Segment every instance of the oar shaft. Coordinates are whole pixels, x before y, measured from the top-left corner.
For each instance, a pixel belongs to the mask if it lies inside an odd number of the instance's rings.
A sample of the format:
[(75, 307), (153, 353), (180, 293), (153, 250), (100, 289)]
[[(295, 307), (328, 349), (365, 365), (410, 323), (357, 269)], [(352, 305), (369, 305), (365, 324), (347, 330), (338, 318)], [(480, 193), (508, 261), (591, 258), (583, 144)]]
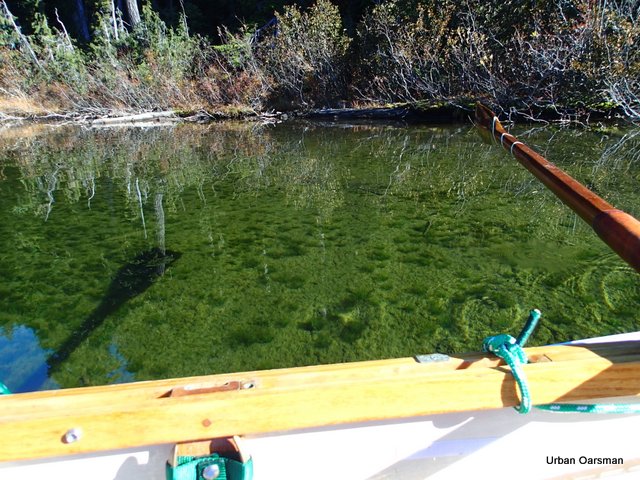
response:
[(509, 147), (515, 158), (559, 198), (579, 215), (582, 219), (591, 224), (599, 213), (613, 208), (614, 207), (552, 163), (524, 144), (517, 143), (513, 149)]
[(622, 211), (616, 209), (610, 204), (542, 156), (518, 140), (505, 130), (493, 112), (481, 104), (476, 105), (476, 119), (479, 126), (489, 131), (492, 137), (515, 156), (515, 158), (561, 200), (589, 224), (603, 241), (623, 259), (640, 272), (640, 222), (632, 216)]
[(640, 273), (640, 223), (636, 218), (625, 212), (617, 209), (610, 209), (597, 215), (591, 225), (594, 230), (605, 243), (630, 265)]

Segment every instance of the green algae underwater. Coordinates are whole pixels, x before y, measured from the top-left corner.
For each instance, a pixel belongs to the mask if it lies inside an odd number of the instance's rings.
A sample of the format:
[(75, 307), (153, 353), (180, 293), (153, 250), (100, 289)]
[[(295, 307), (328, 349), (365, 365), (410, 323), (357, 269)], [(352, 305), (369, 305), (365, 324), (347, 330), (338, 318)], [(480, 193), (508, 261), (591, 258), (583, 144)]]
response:
[[(371, 124), (325, 124), (299, 121), (285, 124), (229, 123), (136, 129), (92, 129), (38, 126), (0, 131), (0, 378), (13, 392), (337, 362), (478, 350), (485, 335), (519, 332), (531, 308), (541, 308), (544, 317), (529, 344), (545, 344), (639, 329), (640, 285), (638, 274), (616, 257), (576, 216), (498, 147), (484, 144), (472, 127)], [(570, 128), (515, 128), (514, 133), (618, 208), (640, 215), (640, 130)]]

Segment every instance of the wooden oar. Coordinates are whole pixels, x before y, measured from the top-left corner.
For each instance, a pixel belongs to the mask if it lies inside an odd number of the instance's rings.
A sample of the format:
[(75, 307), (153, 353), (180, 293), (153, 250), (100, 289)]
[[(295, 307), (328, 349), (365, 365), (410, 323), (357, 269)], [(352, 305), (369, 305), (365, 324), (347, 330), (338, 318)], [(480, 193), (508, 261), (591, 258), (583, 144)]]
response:
[(561, 200), (589, 224), (601, 239), (613, 250), (640, 273), (640, 222), (632, 216), (614, 207), (549, 161), (510, 134), (506, 132), (495, 114), (485, 106), (478, 102), (475, 113), (477, 125), (485, 130), (548, 188)]

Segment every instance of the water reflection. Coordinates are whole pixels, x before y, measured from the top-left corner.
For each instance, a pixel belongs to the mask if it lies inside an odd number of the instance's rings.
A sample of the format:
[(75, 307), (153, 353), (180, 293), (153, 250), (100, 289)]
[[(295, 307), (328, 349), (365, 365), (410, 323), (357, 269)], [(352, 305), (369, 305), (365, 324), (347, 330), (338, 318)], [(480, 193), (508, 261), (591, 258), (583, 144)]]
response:
[[(39, 340), (34, 330), (23, 325), (14, 325), (10, 331), (0, 327), (0, 377), (11, 393), (17, 393), (44, 390), (58, 389), (61, 385), (52, 378), (51, 364), (52, 352), (41, 347)], [(127, 361), (119, 352), (116, 345), (109, 345), (109, 352), (118, 364), (107, 376), (111, 383), (118, 383), (134, 381), (136, 377), (127, 370)]]
[[(331, 132), (338, 129), (311, 124), (304, 127), (286, 130), (286, 138), (283, 142), (283, 131), (272, 127), (258, 126), (252, 129), (241, 125), (203, 128), (193, 127), (174, 129), (99, 131), (59, 128), (52, 133), (37, 129), (37, 135), (24, 139), (16, 134), (0, 136), (0, 144), (9, 160), (17, 162), (27, 194), (13, 208), (18, 211), (30, 211), (48, 220), (59, 194), (76, 203), (84, 198), (89, 208), (97, 193), (96, 186), (102, 178), (108, 178), (120, 189), (126, 190), (129, 208), (146, 230), (144, 209), (149, 202), (154, 203), (157, 216), (162, 216), (163, 196), (172, 207), (187, 188), (196, 187), (202, 201), (206, 201), (208, 182), (219, 183), (232, 178), (236, 194), (281, 187), (296, 206), (321, 205), (324, 209), (338, 208), (343, 204), (344, 188), (354, 187), (380, 196), (392, 194), (416, 195), (440, 184), (447, 194), (454, 194), (462, 198), (474, 188), (474, 180), (487, 172), (478, 163), (496, 154), (492, 150), (471, 144), (466, 151), (457, 151), (459, 175), (451, 177), (448, 164), (444, 169), (439, 162), (453, 135), (469, 134), (469, 128), (424, 128), (417, 139), (415, 131), (408, 135), (406, 128), (359, 125), (340, 130), (365, 133), (349, 140), (349, 156), (367, 157), (384, 161), (389, 169), (375, 191), (366, 187), (356, 175), (345, 178), (340, 166), (343, 149)], [(640, 130), (617, 131), (603, 134), (585, 130), (556, 130), (536, 128), (517, 133), (542, 151), (555, 150), (556, 163), (572, 166), (575, 177), (583, 170), (586, 183), (610, 196), (627, 183), (619, 176), (640, 160)], [(309, 150), (316, 150), (319, 142), (324, 142), (320, 155), (309, 155)], [(51, 152), (52, 144), (57, 151)]]
[(15, 393), (45, 389), (54, 389), (59, 387), (55, 381), (49, 378), (47, 360), (50, 352), (42, 348), (33, 329), (22, 325), (15, 325), (10, 329), (0, 328), (0, 377), (10, 391)]
[[(636, 329), (640, 292), (636, 275), (603, 246), (591, 231), (502, 151), (482, 144), (469, 126), (441, 127), (366, 125), (348, 128), (301, 123), (271, 127), (231, 124), (151, 130), (88, 131), (63, 127), (44, 134), (0, 136), (0, 290), (0, 324), (7, 339), (15, 329), (27, 329), (40, 349), (39, 360), (19, 375), (46, 384), (47, 359), (53, 380), (64, 387), (108, 383), (127, 378), (143, 379), (410, 355), (420, 352), (476, 350), (485, 335), (518, 330), (531, 307), (539, 307), (547, 317), (531, 342), (543, 343)], [(632, 212), (640, 205), (639, 135), (548, 129), (515, 133), (614, 204)]]

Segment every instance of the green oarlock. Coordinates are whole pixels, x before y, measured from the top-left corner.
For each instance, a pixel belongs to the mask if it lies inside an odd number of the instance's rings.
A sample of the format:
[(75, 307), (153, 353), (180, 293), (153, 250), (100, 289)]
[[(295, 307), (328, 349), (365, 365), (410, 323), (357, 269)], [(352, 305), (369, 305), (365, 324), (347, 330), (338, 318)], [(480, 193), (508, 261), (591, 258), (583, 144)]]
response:
[(250, 457), (245, 463), (239, 461), (223, 457), (216, 453), (207, 456), (197, 457), (182, 456), (177, 458), (177, 465), (173, 466), (167, 463), (166, 470), (166, 476), (167, 480), (251, 480), (253, 477), (253, 462)]

